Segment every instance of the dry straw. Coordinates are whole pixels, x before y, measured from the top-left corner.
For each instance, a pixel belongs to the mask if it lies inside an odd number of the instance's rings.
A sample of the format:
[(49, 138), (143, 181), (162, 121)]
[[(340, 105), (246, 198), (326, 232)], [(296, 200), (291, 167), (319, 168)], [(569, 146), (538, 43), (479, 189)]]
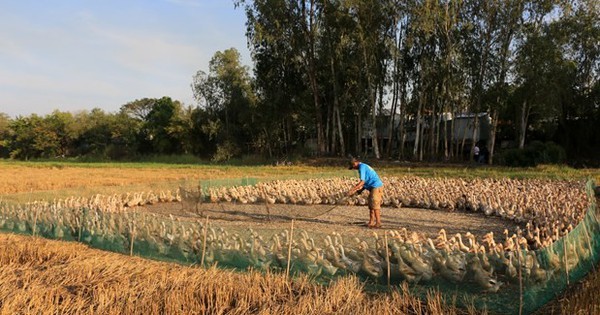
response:
[(446, 305), (438, 293), (433, 293), (423, 302), (409, 293), (407, 286), (395, 287), (390, 293), (370, 294), (364, 292), (361, 282), (355, 277), (342, 278), (328, 286), (320, 286), (313, 283), (305, 276), (295, 277), (290, 280), (282, 274), (251, 272), (245, 273), (220, 270), (213, 267), (206, 269), (194, 268), (90, 249), (84, 245), (12, 235), (0, 235), (0, 280), (0, 314), (235, 314), (443, 314), (453, 314), (464, 313)]

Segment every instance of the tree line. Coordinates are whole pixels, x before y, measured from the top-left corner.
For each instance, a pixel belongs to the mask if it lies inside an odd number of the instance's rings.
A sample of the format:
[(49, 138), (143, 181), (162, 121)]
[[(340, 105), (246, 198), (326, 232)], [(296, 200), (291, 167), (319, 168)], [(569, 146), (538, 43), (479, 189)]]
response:
[[(122, 106), (118, 113), (106, 113), (99, 109), (73, 114), (57, 111), (44, 117), (34, 115), (12, 119), (0, 115), (0, 154), (19, 159), (55, 156), (99, 155), (115, 159), (147, 154), (192, 154), (220, 161), (247, 154), (275, 157), (308, 154), (327, 156), (361, 155), (376, 158), (422, 160), (464, 160), (477, 144), (487, 149), (489, 162), (506, 161), (511, 156), (556, 152), (560, 159), (593, 159), (600, 151), (600, 3), (596, 0), (568, 1), (546, 0), (466, 0), (458, 1), (436, 0), (234, 0), (235, 7), (246, 12), (246, 32), (253, 65), (252, 70), (241, 64), (239, 52), (234, 48), (214, 53), (207, 72), (199, 71), (194, 75), (191, 86), (197, 104), (187, 106), (169, 98), (136, 100)], [(485, 113), (487, 121), (480, 121), (480, 115), (471, 115), (469, 135), (456, 136), (455, 116)], [(483, 123), (490, 124), (483, 135), (478, 131)]]

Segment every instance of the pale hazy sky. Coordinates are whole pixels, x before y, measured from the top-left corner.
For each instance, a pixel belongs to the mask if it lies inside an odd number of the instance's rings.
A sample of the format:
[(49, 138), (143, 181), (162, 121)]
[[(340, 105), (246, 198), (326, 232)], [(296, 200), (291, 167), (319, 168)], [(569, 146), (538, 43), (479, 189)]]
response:
[(18, 115), (28, 116), (33, 113), (45, 115), (56, 109), (73, 112), (97, 107), (109, 112), (116, 112), (124, 104), (136, 99), (168, 96), (187, 105), (194, 105), (190, 84), (194, 74), (199, 70), (208, 71), (208, 63), (215, 52), (234, 47), (241, 53), (243, 65), (251, 65), (245, 34), (245, 16), (242, 8), (234, 8), (232, 0), (0, 0), (0, 113), (5, 113), (14, 118)]

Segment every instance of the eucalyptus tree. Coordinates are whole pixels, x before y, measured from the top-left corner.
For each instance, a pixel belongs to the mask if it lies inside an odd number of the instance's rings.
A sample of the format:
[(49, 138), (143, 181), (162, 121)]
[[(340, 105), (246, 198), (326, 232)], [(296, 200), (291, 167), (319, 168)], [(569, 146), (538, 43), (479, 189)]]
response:
[(240, 54), (234, 47), (223, 51), (217, 51), (209, 63), (209, 74), (199, 71), (194, 77), (192, 87), (195, 99), (203, 106), (210, 116), (210, 120), (206, 122), (207, 134), (215, 136), (215, 140), (225, 148), (237, 149), (244, 148), (253, 137), (256, 99), (248, 72), (248, 68), (240, 63)]
[(495, 149), (495, 145), (499, 118), (501, 112), (506, 110), (509, 94), (509, 87), (511, 83), (508, 79), (510, 72), (514, 67), (514, 48), (516, 44), (516, 37), (521, 33), (526, 0), (504, 0), (495, 3), (497, 4), (498, 24), (490, 51), (490, 82), (483, 98), (489, 114), (491, 118), (491, 125), (487, 146), (489, 154), (488, 162), (492, 165)]
[[(435, 26), (440, 13), (440, 7), (436, 1), (409, 1), (407, 6), (408, 14), (410, 15), (406, 34), (407, 38), (405, 44), (411, 63), (409, 75), (411, 88), (410, 92), (411, 98), (407, 108), (414, 120), (415, 130), (415, 137), (412, 155), (414, 159), (422, 160), (424, 152), (423, 148), (425, 143), (424, 134), (426, 127), (424, 111), (427, 105), (433, 106), (427, 110), (434, 118), (434, 97), (439, 67), (439, 37), (438, 35), (439, 29)], [(430, 123), (429, 128), (434, 128), (433, 124)], [(430, 142), (433, 137), (429, 137)]]
[(386, 65), (390, 57), (389, 43), (388, 39), (391, 33), (396, 26), (394, 15), (390, 11), (386, 1), (370, 0), (365, 1), (355, 0), (347, 0), (351, 7), (350, 14), (355, 21), (356, 25), (354, 36), (358, 51), (360, 55), (363, 70), (361, 79), (365, 94), (364, 100), (369, 110), (368, 111), (370, 118), (370, 137), (372, 140), (373, 152), (376, 158), (381, 158), (377, 132), (377, 115), (381, 112), (377, 102), (378, 96), (383, 99), (383, 86), (384, 86), (387, 72)]
[(593, 0), (559, 2), (561, 18), (554, 21), (548, 29), (554, 39), (554, 44), (562, 48), (564, 62), (554, 78), (557, 83), (552, 92), (556, 93), (560, 92), (557, 139), (569, 152), (592, 155), (600, 153), (598, 149), (590, 149), (600, 147), (600, 141), (596, 135), (600, 132), (600, 72), (600, 18), (600, 2)]
[[(465, 60), (460, 53), (460, 45), (461, 29), (465, 23), (463, 10), (465, 6), (463, 1), (451, 1), (447, 0), (440, 4), (441, 8), (437, 26), (439, 29), (441, 58), (440, 63), (439, 79), (440, 109), (443, 123), (440, 127), (443, 133), (443, 156), (445, 160), (450, 159), (457, 155), (457, 146), (454, 140), (454, 119), (451, 120), (450, 129), (447, 125), (448, 121), (446, 113), (448, 113), (454, 118), (460, 110), (459, 105), (459, 100), (462, 96), (465, 83), (465, 75), (462, 69), (462, 61)], [(438, 142), (436, 148), (440, 147)]]
[[(244, 6), (247, 17), (247, 35), (257, 71), (265, 71), (265, 67), (274, 66), (279, 73), (271, 74), (280, 77), (287, 75), (299, 75), (303, 83), (299, 86), (308, 90), (296, 89), (289, 90), (295, 95), (288, 96), (289, 101), (298, 103), (302, 105), (307, 97), (311, 98), (312, 110), (304, 107), (304, 110), (312, 114), (315, 135), (317, 140), (317, 148), (320, 153), (324, 153), (326, 149), (326, 143), (323, 120), (323, 106), (321, 98), (319, 78), (318, 55), (320, 30), (318, 21), (320, 12), (319, 5), (316, 0), (296, 0), (292, 1), (270, 0), (260, 0), (250, 1), (238, 0), (234, 2), (236, 6)], [(274, 82), (275, 85), (283, 85), (298, 80), (293, 77), (286, 77), (285, 80)], [(282, 68), (292, 67), (291, 74)], [(271, 60), (282, 64), (278, 65), (270, 65)], [(264, 89), (259, 84), (268, 82), (258, 81), (259, 89)], [(269, 86), (264, 90), (270, 90)], [(261, 76), (256, 73), (257, 78)]]
[[(405, 74), (406, 66), (405, 56), (403, 48), (406, 37), (406, 28), (408, 17), (406, 5), (403, 1), (391, 0), (393, 1), (386, 1), (386, 10), (390, 16), (391, 22), (385, 41), (390, 52), (389, 61), (391, 68), (388, 73), (388, 85), (391, 92), (390, 116), (388, 122), (388, 142), (385, 151), (385, 157), (390, 158), (393, 144), (397, 143), (396, 135), (399, 131), (403, 135), (404, 119), (404, 107), (406, 96), (406, 85), (408, 81)], [(400, 120), (398, 124), (400, 130), (396, 130), (396, 119), (398, 115)], [(400, 115), (397, 114), (399, 110)]]
[(534, 0), (527, 3), (525, 7), (523, 30), (516, 57), (516, 78), (518, 86), (515, 97), (519, 100), (516, 114), (518, 123), (518, 148), (524, 148), (527, 130), (530, 123), (531, 115), (544, 116), (550, 115), (557, 109), (551, 103), (547, 103), (550, 84), (550, 77), (554, 63), (562, 59), (560, 47), (556, 47), (551, 36), (548, 32), (548, 24), (553, 22), (547, 17), (556, 9), (554, 0)]
[[(475, 114), (474, 118), (472, 140), (469, 152), (472, 152), (474, 147), (479, 139), (479, 113), (484, 110), (482, 102), (485, 91), (491, 84), (491, 79), (490, 70), (493, 57), (493, 53), (494, 43), (497, 42), (499, 32), (500, 14), (501, 3), (497, 1), (476, 0), (466, 2), (465, 19), (464, 27), (463, 54), (466, 62), (468, 79), (468, 87), (469, 111)], [(464, 137), (461, 146), (461, 151), (464, 151), (464, 146), (465, 142)]]

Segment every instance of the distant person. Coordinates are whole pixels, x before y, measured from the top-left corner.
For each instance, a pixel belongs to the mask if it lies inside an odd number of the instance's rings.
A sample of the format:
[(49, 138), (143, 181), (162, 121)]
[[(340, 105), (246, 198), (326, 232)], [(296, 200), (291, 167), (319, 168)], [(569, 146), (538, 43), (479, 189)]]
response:
[(480, 149), (478, 145), (479, 144), (476, 144), (473, 149), (473, 159), (475, 162), (479, 162), (480, 156)]
[(369, 190), (368, 205), (370, 214), (370, 218), (367, 226), (370, 228), (381, 228), (381, 219), (380, 214), (381, 210), (382, 196), (383, 183), (378, 175), (371, 166), (361, 162), (355, 158), (351, 158), (349, 164), (349, 169), (353, 169), (358, 170), (360, 180), (346, 195), (351, 196), (356, 193), (361, 192), (365, 189)]

